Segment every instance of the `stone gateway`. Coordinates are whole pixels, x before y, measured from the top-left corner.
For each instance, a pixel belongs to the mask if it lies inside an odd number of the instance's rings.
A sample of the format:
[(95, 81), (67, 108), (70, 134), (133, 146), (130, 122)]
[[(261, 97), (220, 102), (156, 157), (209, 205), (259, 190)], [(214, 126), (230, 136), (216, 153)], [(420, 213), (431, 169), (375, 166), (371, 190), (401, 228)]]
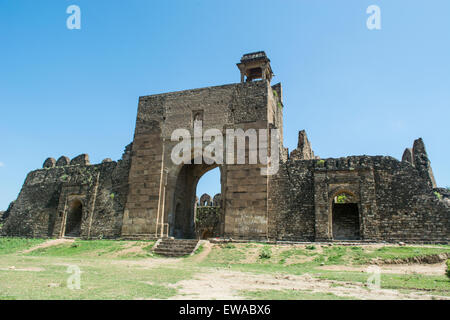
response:
[[(315, 155), (305, 131), (299, 131), (298, 147), (289, 153), (283, 145), (283, 99), (281, 84), (271, 84), (273, 74), (269, 59), (263, 51), (244, 55), (238, 65), (241, 77), (240, 83), (140, 97), (133, 143), (125, 148), (122, 158), (117, 161), (106, 159), (99, 164), (91, 164), (86, 153), (71, 159), (64, 156), (45, 159), (43, 168), (29, 173), (18, 197), (2, 215), (4, 223), (1, 233), (5, 236), (40, 237), (66, 237), (126, 239), (154, 239), (172, 237), (176, 239), (193, 239), (213, 237), (253, 240), (288, 241), (329, 241), (334, 240), (428, 242), (449, 243), (450, 192), (446, 189), (437, 188), (423, 140), (419, 138), (404, 153), (402, 161), (383, 156), (356, 156), (322, 159)], [(274, 175), (262, 175), (260, 170), (268, 164), (247, 162), (236, 164), (211, 162), (204, 159), (200, 164), (193, 160), (176, 165), (171, 158), (172, 151), (177, 142), (170, 138), (175, 129), (186, 129), (194, 137), (194, 123), (202, 121), (203, 130), (218, 129), (225, 134), (227, 129), (244, 130), (278, 129), (280, 133), (277, 146), (269, 151), (279, 153), (279, 169)], [(205, 194), (198, 200), (196, 189), (199, 179), (207, 172), (217, 167), (220, 171), (221, 192), (213, 198)], [(245, 157), (247, 161), (253, 146), (245, 144)], [(196, 159), (194, 152), (190, 160)]]

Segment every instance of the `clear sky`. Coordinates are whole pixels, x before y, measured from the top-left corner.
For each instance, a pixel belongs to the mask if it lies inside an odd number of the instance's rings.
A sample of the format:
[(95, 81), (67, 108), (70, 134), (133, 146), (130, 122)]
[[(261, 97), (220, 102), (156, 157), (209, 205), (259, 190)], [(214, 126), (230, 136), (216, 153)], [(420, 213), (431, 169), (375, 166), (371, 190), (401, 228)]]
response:
[[(438, 185), (450, 187), (450, 173), (448, 169), (450, 129), (450, 1), (446, 0), (339, 0), (320, 1), (306, 0), (229, 0), (225, 1), (205, 0), (156, 1), (46, 0), (0, 0), (0, 211), (15, 199), (28, 172), (41, 167), (46, 157), (73, 156), (88, 152), (92, 163), (98, 163), (105, 158), (119, 159), (125, 146), (133, 140), (138, 96), (239, 82), (239, 71), (235, 65), (243, 53), (265, 50), (272, 62), (275, 77), (273, 83), (282, 82), (284, 97), (284, 144), (291, 150), (295, 148), (299, 129), (306, 129), (315, 153), (323, 158), (353, 155), (390, 155), (399, 159), (406, 147), (411, 147), (414, 139), (420, 137), (424, 139)], [(73, 3), (81, 7), (81, 30), (69, 30), (66, 26), (66, 8)], [(374, 4), (381, 8), (381, 30), (368, 30), (366, 8)], [(197, 194), (207, 191), (212, 195), (220, 190), (217, 184), (202, 181)]]

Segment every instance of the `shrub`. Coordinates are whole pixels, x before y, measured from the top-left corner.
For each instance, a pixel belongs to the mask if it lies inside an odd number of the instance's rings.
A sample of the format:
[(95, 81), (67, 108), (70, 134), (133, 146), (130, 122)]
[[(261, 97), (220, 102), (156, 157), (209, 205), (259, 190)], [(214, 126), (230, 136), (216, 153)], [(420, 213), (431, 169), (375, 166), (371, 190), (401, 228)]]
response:
[(320, 167), (323, 167), (325, 163), (325, 160), (321, 160), (323, 159), (317, 161), (317, 165)]
[(202, 252), (204, 249), (204, 245), (202, 244), (195, 250), (194, 254), (198, 254)]
[(346, 194), (341, 194), (337, 196), (336, 203), (342, 204), (346, 203), (346, 202), (348, 198)]
[(307, 245), (305, 248), (309, 250), (314, 250), (317, 248), (313, 245)]
[(434, 193), (436, 197), (440, 200), (442, 199), (442, 196), (439, 192), (435, 191)]
[(447, 276), (450, 280), (450, 260), (447, 260), (446, 265), (447, 266), (446, 273)]
[(269, 247), (265, 247), (263, 248), (262, 249), (260, 253), (259, 256), (260, 259), (270, 259), (271, 257), (271, 251)]
[(230, 243), (225, 243), (227, 244), (223, 244), (222, 247), (224, 249), (234, 249), (235, 247), (236, 246)]

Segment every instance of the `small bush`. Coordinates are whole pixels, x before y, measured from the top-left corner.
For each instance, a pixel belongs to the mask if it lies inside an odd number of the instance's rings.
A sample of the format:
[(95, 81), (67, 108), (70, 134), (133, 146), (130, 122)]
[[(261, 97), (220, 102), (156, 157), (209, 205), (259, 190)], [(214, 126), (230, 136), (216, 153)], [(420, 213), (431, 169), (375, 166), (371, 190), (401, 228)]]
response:
[(346, 194), (342, 193), (343, 194), (339, 194), (336, 198), (338, 199), (336, 199), (336, 203), (343, 204), (345, 204), (347, 202), (348, 198)]
[(321, 159), (322, 160), (318, 160), (317, 163), (317, 164), (319, 167), (323, 167), (325, 163), (325, 161)]
[(262, 259), (270, 259), (271, 257), (271, 251), (269, 247), (264, 247), (261, 251), (259, 255), (259, 258)]
[(223, 244), (222, 247), (224, 249), (234, 249), (235, 247), (236, 246), (230, 243), (225, 243), (227, 244)]
[(446, 273), (447, 276), (450, 280), (450, 260), (447, 260), (446, 265), (447, 266)]
[(309, 250), (314, 250), (317, 248), (313, 245), (307, 245), (305, 248)]
[(434, 193), (436, 197), (440, 200), (442, 199), (442, 196), (439, 192), (435, 191)]
[(204, 245), (202, 244), (195, 250), (194, 254), (196, 255), (201, 253), (204, 249)]

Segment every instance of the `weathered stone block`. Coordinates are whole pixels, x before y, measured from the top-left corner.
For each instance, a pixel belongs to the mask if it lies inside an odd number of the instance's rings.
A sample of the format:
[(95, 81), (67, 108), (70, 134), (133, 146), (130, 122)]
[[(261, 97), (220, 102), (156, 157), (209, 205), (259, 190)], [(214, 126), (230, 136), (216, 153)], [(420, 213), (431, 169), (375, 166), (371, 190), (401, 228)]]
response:
[(82, 154), (72, 159), (70, 163), (72, 165), (80, 165), (85, 166), (90, 165), (89, 158), (90, 157), (86, 154)]
[(43, 168), (51, 168), (55, 167), (56, 163), (56, 160), (53, 158), (47, 158), (44, 163), (43, 166)]

